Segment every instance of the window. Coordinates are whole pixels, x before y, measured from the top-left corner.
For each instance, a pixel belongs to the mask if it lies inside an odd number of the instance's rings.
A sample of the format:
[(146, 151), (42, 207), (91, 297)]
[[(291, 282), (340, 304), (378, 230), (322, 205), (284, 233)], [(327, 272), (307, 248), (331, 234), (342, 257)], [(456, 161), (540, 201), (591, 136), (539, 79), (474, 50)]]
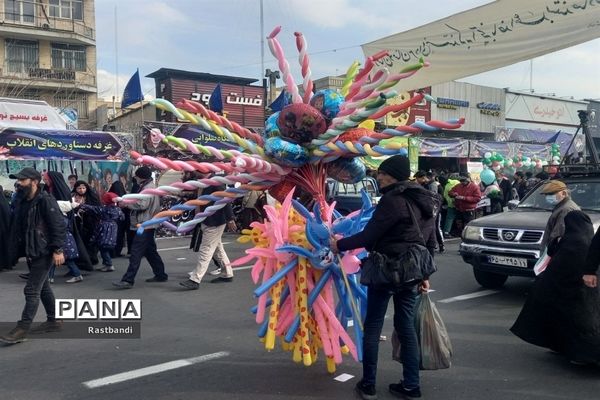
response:
[(49, 0), (49, 15), (52, 17), (70, 19), (79, 20), (83, 20), (83, 0)]
[(56, 94), (54, 97), (54, 106), (60, 108), (71, 108), (77, 110), (77, 115), (81, 118), (89, 118), (88, 107), (88, 97), (86, 93), (74, 93), (72, 94)]
[(33, 0), (26, 1), (14, 0), (5, 0), (5, 11), (6, 19), (10, 21), (17, 22), (27, 23), (34, 24), (35, 9), (35, 5)]
[(8, 72), (17, 72), (22, 73), (27, 72), (32, 68), (38, 68), (39, 62), (39, 51), (38, 42), (10, 39), (6, 39), (5, 43), (6, 49), (6, 67)]
[(73, 45), (67, 44), (53, 43), (51, 52), (52, 62), (52, 67), (58, 69), (64, 69), (80, 71), (86, 71), (86, 50), (84, 46)]

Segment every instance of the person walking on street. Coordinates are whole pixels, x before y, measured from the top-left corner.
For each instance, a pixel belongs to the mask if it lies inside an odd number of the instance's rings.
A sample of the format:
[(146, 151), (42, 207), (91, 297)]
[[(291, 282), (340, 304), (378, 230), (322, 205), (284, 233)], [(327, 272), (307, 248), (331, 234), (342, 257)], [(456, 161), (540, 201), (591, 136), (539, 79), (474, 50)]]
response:
[(526, 342), (549, 349), (562, 355), (573, 364), (581, 365), (592, 364), (600, 365), (600, 294), (596, 288), (598, 262), (597, 255), (589, 255), (588, 250), (598, 245), (598, 238), (592, 239), (594, 233), (592, 223), (588, 215), (581, 211), (575, 210), (567, 213), (564, 217), (564, 231), (548, 243), (548, 254), (551, 258), (547, 268), (538, 276), (516, 321), (510, 330)]
[[(229, 259), (224, 249), (222, 242), (222, 236), (226, 226), (232, 231), (236, 231), (237, 229), (230, 203), (227, 203), (227, 205), (202, 221), (200, 227), (202, 234), (198, 254), (198, 262), (196, 268), (189, 273), (189, 278), (179, 284), (186, 289), (191, 290), (198, 289), (201, 281), (208, 269), (210, 262), (214, 257), (221, 269), (221, 275), (211, 281), (211, 283), (233, 282), (233, 270)], [(203, 190), (202, 195), (208, 195), (217, 191), (225, 190), (225, 186), (212, 186)]]
[(512, 199), (512, 186), (509, 179), (499, 170), (495, 172), (496, 177), (496, 181), (499, 187), (502, 192), (502, 199), (501, 205), (503, 209), (508, 206), (508, 202)]
[(449, 195), (450, 191), (455, 187), (460, 184), (459, 180), (448, 177), (446, 180), (445, 176), (441, 181), (444, 186), (444, 192), (443, 196), (447, 206), (446, 213), (446, 217), (444, 221), (443, 234), (446, 238), (450, 238), (456, 215), (456, 211), (455, 202), (454, 198)]
[(62, 214), (55, 199), (41, 189), (40, 183), (42, 179), (41, 173), (32, 168), (24, 168), (19, 173), (8, 176), (18, 181), (17, 189), (21, 194), (19, 202), (16, 206), (14, 217), (18, 223), (12, 225), (13, 229), (12, 233), (16, 241), (17, 255), (26, 257), (30, 272), (24, 289), (25, 303), (21, 318), (16, 327), (7, 334), (0, 337), (0, 341), (11, 344), (22, 342), (29, 332), (41, 300), (47, 314), (47, 321), (34, 329), (34, 331), (51, 331), (60, 330), (62, 324), (55, 319), (55, 298), (48, 280), (48, 274), (51, 266), (58, 266), (64, 263), (63, 247), (66, 233)]
[[(127, 289), (132, 288), (143, 257), (146, 257), (153, 271), (154, 275), (152, 278), (146, 279), (146, 282), (166, 282), (168, 279), (163, 261), (158, 252), (155, 239), (155, 227), (145, 228), (143, 234), (136, 234), (133, 238), (128, 269), (119, 282), (113, 282), (113, 286), (122, 289)], [(160, 211), (160, 198), (155, 195), (148, 199), (143, 199), (139, 200), (135, 203), (129, 203), (125, 206), (131, 210), (130, 219), (130, 231), (136, 231), (139, 224), (152, 219), (154, 215)], [(146, 189), (151, 189), (155, 188), (152, 178), (152, 173), (149, 167), (141, 166), (135, 172), (135, 179), (138, 183), (140, 192)]]
[[(440, 203), (442, 203), (443, 199), (443, 189), (440, 184), (440, 183), (435, 180), (435, 175), (431, 172), (418, 171), (415, 175), (415, 180), (420, 184), (426, 189), (434, 193), (439, 197)], [(444, 237), (441, 225), (441, 214), (442, 216), (441, 210), (437, 214), (435, 224), (435, 233), (438, 251), (443, 254), (445, 251)]]
[(523, 172), (519, 171), (517, 171), (514, 175), (513, 188), (516, 192), (518, 199), (522, 201), (525, 196), (527, 192), (526, 185), (526, 183)]
[[(440, 205), (437, 196), (416, 183), (408, 181), (410, 174), (410, 166), (408, 157), (396, 155), (387, 159), (380, 165), (377, 179), (383, 196), (376, 207), (373, 215), (362, 232), (339, 240), (331, 239), (330, 248), (335, 253), (363, 247), (370, 251), (374, 251), (384, 254), (389, 258), (397, 257), (411, 246), (425, 244), (430, 254), (435, 247), (434, 222)], [(392, 290), (369, 285), (367, 293), (367, 309), (364, 324), (363, 349), (363, 376), (355, 388), (361, 398), (367, 400), (376, 399), (376, 385), (379, 343), (389, 300), (393, 297), (394, 307), (394, 327), (401, 343), (403, 372), (403, 381), (389, 385), (389, 391), (396, 396), (421, 397), (419, 373), (420, 353), (415, 327), (414, 308), (418, 290), (426, 291), (430, 288), (428, 279), (402, 289)], [(416, 227), (411, 216), (411, 208), (414, 212)]]
[(463, 229), (471, 220), (475, 219), (475, 211), (478, 203), (481, 199), (482, 195), (478, 185), (471, 181), (468, 176), (463, 176), (459, 178), (460, 184), (456, 186), (449, 191), (449, 196), (455, 199), (455, 206), (458, 213), (458, 217), (462, 220)]
[(544, 249), (555, 239), (562, 236), (565, 228), (564, 221), (565, 215), (572, 211), (581, 209), (570, 197), (569, 190), (564, 182), (557, 180), (552, 180), (545, 184), (540, 193), (545, 195), (546, 201), (552, 207), (552, 213), (546, 225), (542, 242), (541, 248)]

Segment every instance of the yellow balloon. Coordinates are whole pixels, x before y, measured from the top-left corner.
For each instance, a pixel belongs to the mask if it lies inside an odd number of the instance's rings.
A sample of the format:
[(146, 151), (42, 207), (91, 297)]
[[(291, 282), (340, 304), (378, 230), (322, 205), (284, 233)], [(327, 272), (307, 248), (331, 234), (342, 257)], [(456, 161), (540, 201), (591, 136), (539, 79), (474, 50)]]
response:
[(371, 130), (374, 130), (375, 126), (375, 121), (370, 119), (365, 120), (365, 121), (358, 125), (359, 127)]

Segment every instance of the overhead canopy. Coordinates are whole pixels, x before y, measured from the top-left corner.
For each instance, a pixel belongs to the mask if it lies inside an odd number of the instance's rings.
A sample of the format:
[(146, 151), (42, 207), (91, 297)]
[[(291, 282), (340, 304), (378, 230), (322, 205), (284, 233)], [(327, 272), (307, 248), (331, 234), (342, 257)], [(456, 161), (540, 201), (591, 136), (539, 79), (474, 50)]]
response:
[(593, 0), (568, 0), (564, 1), (546, 0), (498, 0), (486, 5), (463, 12), (414, 29), (362, 45), (366, 57), (387, 49), (390, 55), (381, 59), (376, 64), (379, 68), (386, 67), (393, 72), (398, 72), (407, 65), (415, 63), (422, 57), (431, 62), (432, 67), (424, 69), (414, 76), (399, 83), (399, 90), (412, 90), (473, 75), (516, 63), (572, 46), (600, 37), (600, 2)]

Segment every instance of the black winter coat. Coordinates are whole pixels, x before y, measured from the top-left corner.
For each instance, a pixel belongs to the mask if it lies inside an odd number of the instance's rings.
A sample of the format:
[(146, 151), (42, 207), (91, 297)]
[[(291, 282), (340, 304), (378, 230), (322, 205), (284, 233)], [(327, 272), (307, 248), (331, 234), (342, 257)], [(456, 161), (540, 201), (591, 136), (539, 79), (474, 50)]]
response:
[[(344, 251), (364, 247), (370, 251), (375, 251), (392, 257), (405, 251), (407, 244), (418, 244), (425, 245), (431, 253), (436, 248), (435, 225), (435, 218), (440, 209), (441, 201), (437, 193), (431, 192), (415, 182), (403, 181), (380, 189), (384, 195), (380, 200), (371, 219), (362, 231), (352, 236), (339, 240), (337, 244), (339, 250)], [(418, 226), (412, 223), (407, 202), (411, 204)], [(419, 234), (419, 227), (422, 233), (423, 240)]]
[(587, 215), (580, 211), (570, 211), (565, 218), (565, 232), (562, 238), (553, 241), (548, 248), (548, 253), (552, 258), (546, 270), (539, 275), (511, 331), (522, 339), (535, 345), (551, 349), (566, 356), (569, 360), (586, 363), (600, 363), (600, 297), (597, 289), (588, 287), (583, 284), (584, 264), (593, 233), (592, 223)]
[[(16, 256), (25, 256), (29, 258), (40, 258), (48, 255), (57, 249), (62, 249), (64, 245), (66, 234), (66, 228), (64, 222), (63, 216), (55, 199), (47, 193), (39, 189), (37, 194), (31, 201), (30, 208), (27, 215), (27, 221), (13, 221), (12, 226), (13, 238), (18, 238), (19, 234), (19, 224), (26, 223), (26, 227), (24, 241), (24, 246), (17, 244), (18, 249), (24, 248), (25, 254), (19, 254)], [(20, 216), (19, 209), (27, 200), (22, 199), (16, 206), (13, 216)]]

